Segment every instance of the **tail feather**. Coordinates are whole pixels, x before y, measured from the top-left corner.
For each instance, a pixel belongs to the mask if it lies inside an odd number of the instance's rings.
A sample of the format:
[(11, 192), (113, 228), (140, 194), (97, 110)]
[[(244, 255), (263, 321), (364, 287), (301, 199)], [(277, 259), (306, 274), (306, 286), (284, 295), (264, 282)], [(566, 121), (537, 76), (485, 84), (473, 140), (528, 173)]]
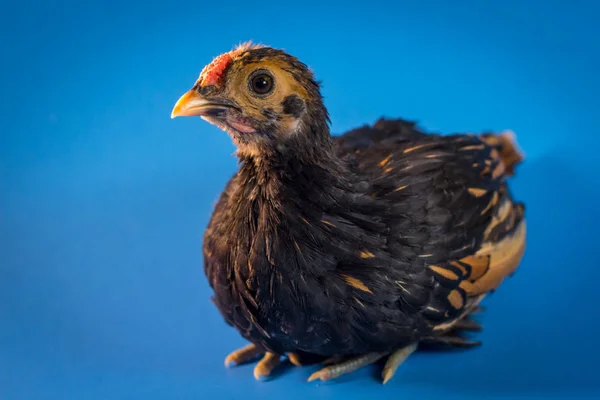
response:
[(518, 146), (514, 132), (510, 130), (506, 130), (499, 134), (487, 133), (480, 135), (480, 138), (490, 146), (496, 148), (500, 154), (505, 167), (506, 174), (510, 176), (514, 174), (515, 167), (524, 160), (524, 155), (522, 151)]

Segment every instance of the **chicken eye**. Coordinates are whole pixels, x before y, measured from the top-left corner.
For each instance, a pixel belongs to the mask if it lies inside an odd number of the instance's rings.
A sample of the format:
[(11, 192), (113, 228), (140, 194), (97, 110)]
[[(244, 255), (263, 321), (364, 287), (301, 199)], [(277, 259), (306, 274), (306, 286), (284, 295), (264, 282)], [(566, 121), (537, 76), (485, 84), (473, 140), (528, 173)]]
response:
[(265, 95), (271, 92), (274, 86), (273, 81), (273, 77), (269, 74), (263, 71), (255, 74), (250, 78), (250, 89), (255, 93), (259, 95)]

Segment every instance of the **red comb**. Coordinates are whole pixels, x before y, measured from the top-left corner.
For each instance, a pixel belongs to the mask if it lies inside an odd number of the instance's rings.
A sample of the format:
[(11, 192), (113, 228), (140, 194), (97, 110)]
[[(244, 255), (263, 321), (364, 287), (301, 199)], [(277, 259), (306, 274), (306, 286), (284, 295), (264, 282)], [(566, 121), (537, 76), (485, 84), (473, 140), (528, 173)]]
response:
[(232, 60), (232, 57), (230, 53), (225, 53), (216, 57), (210, 64), (205, 67), (201, 73), (201, 85), (204, 86), (217, 85), (222, 77), (226, 68)]

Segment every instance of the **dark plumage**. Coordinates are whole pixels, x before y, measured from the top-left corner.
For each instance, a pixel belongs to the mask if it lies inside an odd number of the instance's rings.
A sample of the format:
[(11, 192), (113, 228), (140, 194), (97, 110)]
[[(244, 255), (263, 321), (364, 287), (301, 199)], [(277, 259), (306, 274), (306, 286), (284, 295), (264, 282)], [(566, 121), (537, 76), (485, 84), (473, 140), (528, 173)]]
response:
[[(312, 72), (297, 59), (281, 51), (258, 46), (245, 45), (219, 58), (204, 70), (195, 86), (177, 104), (172, 115), (198, 115), (228, 132), (236, 143), (241, 167), (224, 188), (204, 237), (204, 268), (214, 294), (214, 301), (226, 321), (254, 345), (232, 354), (227, 360), (236, 363), (267, 352), (255, 371), (257, 377), (268, 375), (282, 355), (290, 355), (291, 362), (318, 361), (331, 357), (353, 360), (319, 371), (313, 378), (329, 379), (402, 349), (409, 355), (419, 343), (427, 341), (466, 346), (473, 344), (456, 335), (457, 329), (473, 329), (477, 327), (468, 317), (482, 298), (516, 269), (524, 252), (525, 234), (524, 207), (511, 198), (505, 179), (522, 158), (509, 135), (426, 134), (410, 121), (384, 119), (336, 137), (330, 135), (326, 110)], [(400, 361), (391, 356), (384, 372), (384, 380), (389, 379)], [(262, 93), (271, 80), (272, 86), (267, 94)]]

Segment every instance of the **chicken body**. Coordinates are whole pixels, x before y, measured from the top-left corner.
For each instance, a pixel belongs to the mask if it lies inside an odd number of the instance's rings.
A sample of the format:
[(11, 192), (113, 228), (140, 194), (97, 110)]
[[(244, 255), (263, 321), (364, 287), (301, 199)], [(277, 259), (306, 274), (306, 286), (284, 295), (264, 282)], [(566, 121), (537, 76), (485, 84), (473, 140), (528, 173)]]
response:
[[(512, 200), (505, 179), (522, 158), (510, 136), (487, 133), (479, 135), (457, 134), (445, 136), (423, 132), (411, 121), (384, 119), (337, 137), (329, 135), (326, 112), (305, 102), (302, 118), (287, 95), (282, 102), (283, 111), (278, 120), (300, 132), (285, 136), (275, 128), (268, 143), (264, 127), (259, 138), (243, 136), (242, 131), (224, 127), (244, 151), (239, 151), (240, 167), (222, 192), (204, 236), (204, 269), (214, 293), (214, 301), (227, 323), (235, 327), (253, 345), (228, 359), (237, 363), (257, 354), (271, 354), (259, 365), (268, 373), (278, 362), (279, 356), (291, 355), (297, 363), (299, 359), (352, 358), (359, 366), (406, 348), (405, 358), (420, 342), (428, 341), (467, 345), (471, 343), (453, 334), (483, 298), (517, 268), (524, 253), (525, 226), (523, 205)], [(298, 124), (285, 120), (286, 101), (288, 114), (298, 116)], [(328, 379), (334, 375), (331, 369), (319, 378)], [(227, 117), (213, 123), (226, 125)], [(278, 113), (266, 106), (262, 111)]]
[[(277, 354), (300, 351), (328, 356), (390, 351), (434, 334), (435, 328), (459, 317), (502, 278), (512, 272), (522, 252), (523, 206), (513, 203), (499, 170), (505, 168), (499, 153), (479, 138), (465, 135), (437, 136), (421, 134), (404, 121), (379, 121), (388, 131), (368, 128), (349, 133), (336, 141), (340, 161), (334, 166), (313, 167), (286, 165), (279, 169), (250, 162), (243, 165), (227, 186), (218, 203), (205, 235), (204, 247), (205, 271), (215, 292), (215, 302), (227, 322), (239, 329), (245, 338)], [(493, 271), (489, 254), (479, 255), (482, 249), (506, 238), (514, 240), (514, 262)], [(495, 276), (481, 288), (471, 288), (487, 273)]]

